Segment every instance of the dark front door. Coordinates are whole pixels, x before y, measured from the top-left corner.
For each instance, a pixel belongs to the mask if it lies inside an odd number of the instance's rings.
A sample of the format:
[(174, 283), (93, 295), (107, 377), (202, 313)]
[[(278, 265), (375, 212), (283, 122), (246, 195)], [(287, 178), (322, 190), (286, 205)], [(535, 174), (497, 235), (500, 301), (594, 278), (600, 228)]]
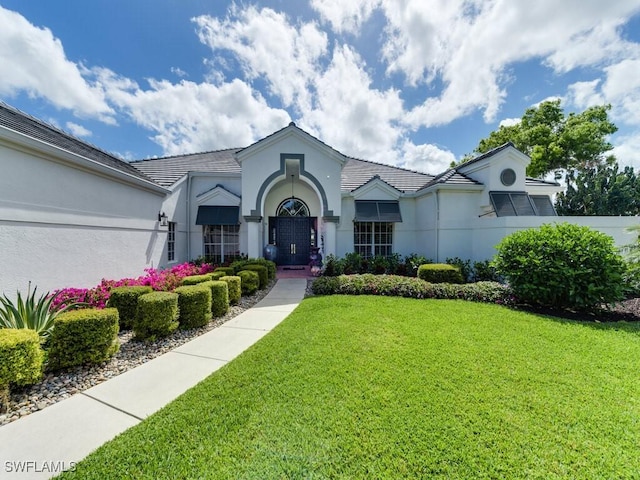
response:
[(305, 265), (309, 263), (310, 248), (312, 240), (311, 233), (314, 226), (314, 217), (270, 217), (270, 231), (275, 233), (276, 245), (278, 249), (277, 262), (278, 265)]

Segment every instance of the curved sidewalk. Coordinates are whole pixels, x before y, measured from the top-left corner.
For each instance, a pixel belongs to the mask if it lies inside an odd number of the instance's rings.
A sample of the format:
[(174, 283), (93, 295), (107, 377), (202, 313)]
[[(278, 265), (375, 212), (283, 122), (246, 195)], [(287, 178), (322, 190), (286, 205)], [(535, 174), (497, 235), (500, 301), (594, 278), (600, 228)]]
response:
[(135, 425), (167, 404), (233, 359), (264, 336), (292, 312), (305, 295), (307, 280), (302, 278), (284, 278), (278, 280), (270, 292), (256, 305), (220, 326), (161, 356), (105, 382), (0, 428), (0, 478), (49, 478), (74, 465), (94, 450), (128, 428)]

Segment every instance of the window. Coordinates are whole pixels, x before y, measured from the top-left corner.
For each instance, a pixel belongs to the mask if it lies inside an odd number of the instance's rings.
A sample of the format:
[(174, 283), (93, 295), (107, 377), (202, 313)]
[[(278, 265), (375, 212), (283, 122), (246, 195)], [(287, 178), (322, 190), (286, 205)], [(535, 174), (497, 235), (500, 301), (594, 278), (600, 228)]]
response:
[(167, 259), (169, 263), (175, 261), (175, 254), (176, 226), (176, 222), (168, 222), (167, 250)]
[(557, 214), (549, 196), (547, 195), (531, 195), (531, 198), (535, 206), (539, 216), (557, 216)]
[(530, 197), (526, 192), (490, 192), (490, 197), (497, 217), (508, 216), (535, 216), (537, 213)]
[(292, 217), (309, 217), (309, 209), (306, 204), (302, 201), (296, 198), (289, 198), (281, 203), (278, 208), (276, 214), (277, 216)]
[(232, 259), (236, 257), (240, 254), (239, 245), (239, 225), (203, 225), (203, 249), (205, 258), (210, 261), (217, 263), (221, 263), (228, 259)]
[(360, 222), (356, 221), (354, 224), (354, 251), (359, 254), (364, 258), (369, 258), (376, 255), (388, 257), (392, 254), (393, 226), (393, 222)]

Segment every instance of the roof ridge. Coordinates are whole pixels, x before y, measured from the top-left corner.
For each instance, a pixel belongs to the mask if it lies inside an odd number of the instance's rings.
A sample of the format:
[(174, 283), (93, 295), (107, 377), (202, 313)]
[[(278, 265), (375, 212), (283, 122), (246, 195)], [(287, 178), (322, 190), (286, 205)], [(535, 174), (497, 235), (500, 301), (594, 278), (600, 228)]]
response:
[(364, 159), (356, 157), (345, 155), (346, 158), (350, 160), (354, 160), (363, 162), (371, 164), (384, 166), (407, 172), (414, 173), (427, 176), (434, 177), (434, 175), (429, 173), (421, 172), (419, 171), (398, 166)]
[(135, 160), (129, 161), (130, 164), (134, 163), (138, 163), (147, 161), (151, 161), (169, 159), (173, 159), (181, 157), (186, 157), (198, 155), (203, 155), (215, 153), (234, 151), (236, 152), (242, 150), (244, 147), (234, 147), (232, 148), (223, 148), (219, 149), (196, 152), (166, 156), (161, 157), (149, 158)]

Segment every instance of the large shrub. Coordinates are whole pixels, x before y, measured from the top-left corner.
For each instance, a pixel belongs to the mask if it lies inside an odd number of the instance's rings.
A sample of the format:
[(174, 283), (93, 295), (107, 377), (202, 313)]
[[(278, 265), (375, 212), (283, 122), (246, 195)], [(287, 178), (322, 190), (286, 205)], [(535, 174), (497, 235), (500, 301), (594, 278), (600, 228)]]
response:
[(133, 328), (136, 338), (141, 340), (146, 339), (154, 340), (159, 337), (167, 336), (175, 330), (179, 324), (177, 320), (179, 315), (178, 300), (178, 294), (171, 292), (152, 292), (139, 297), (138, 302), (138, 313), (134, 322)]
[(195, 285), (206, 282), (212, 279), (211, 274), (203, 274), (199, 275), (193, 275), (182, 278), (181, 283), (182, 286), (188, 286)]
[(51, 335), (48, 351), (48, 368), (52, 370), (90, 363), (100, 363), (108, 359), (119, 350), (119, 345), (117, 335), (119, 330), (118, 319), (118, 310), (114, 307), (104, 309), (85, 309), (70, 311), (63, 313), (56, 318), (54, 328)]
[(242, 295), (250, 295), (256, 292), (258, 288), (259, 284), (259, 277), (257, 272), (248, 270), (242, 270), (237, 274), (241, 279), (241, 285)]
[(0, 332), (0, 412), (8, 399), (8, 392), (10, 385), (26, 385), (36, 383), (42, 376), (43, 352), (40, 346), (40, 336), (32, 329), (16, 329), (2, 328)]
[(509, 283), (514, 293), (521, 301), (532, 304), (556, 308), (566, 308), (582, 310), (590, 309), (620, 300), (624, 292), (622, 277), (625, 268), (623, 258), (618, 254), (611, 237), (587, 227), (564, 223), (555, 225), (544, 225), (538, 228), (519, 231), (507, 236), (496, 246), (497, 252), (493, 264), (499, 274), (503, 275)]
[(267, 268), (268, 276), (269, 280), (275, 279), (276, 273), (277, 268), (275, 262), (262, 258), (251, 258), (249, 259), (239, 260), (232, 263), (230, 266), (234, 268), (235, 272), (246, 269), (244, 267), (248, 265), (262, 265)]
[(211, 318), (211, 308), (212, 296), (211, 289), (201, 283), (194, 285), (187, 285), (176, 288), (174, 292), (178, 294), (179, 316), (179, 324), (180, 328), (187, 329), (200, 327), (206, 325)]
[(138, 298), (142, 295), (153, 291), (152, 286), (125, 286), (121, 287), (116, 287), (111, 290), (109, 298), (106, 306), (118, 309), (119, 319), (119, 325), (121, 330), (127, 330), (132, 328), (137, 314)]
[(249, 264), (242, 267), (242, 271), (254, 271), (258, 274), (259, 282), (258, 288), (262, 290), (268, 286), (269, 279), (268, 275), (268, 271), (266, 267), (262, 265), (253, 264)]

